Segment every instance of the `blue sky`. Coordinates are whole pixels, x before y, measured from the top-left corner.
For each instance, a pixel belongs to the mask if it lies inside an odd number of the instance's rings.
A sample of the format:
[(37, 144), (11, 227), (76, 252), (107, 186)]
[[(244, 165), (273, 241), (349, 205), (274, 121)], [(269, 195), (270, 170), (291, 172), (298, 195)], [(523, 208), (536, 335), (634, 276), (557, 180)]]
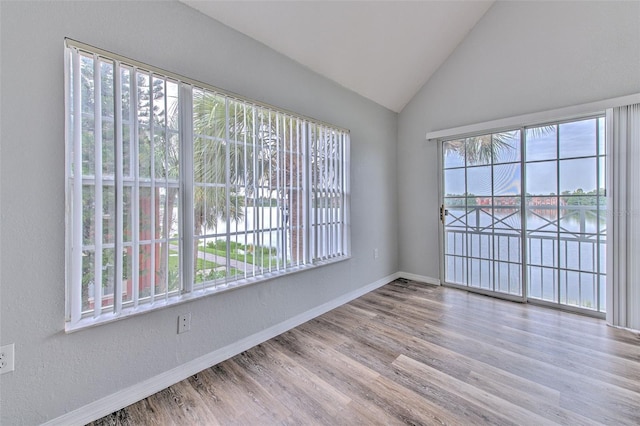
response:
[[(580, 188), (587, 192), (599, 187), (596, 173), (597, 158), (577, 158), (575, 157), (595, 156), (597, 152), (596, 124), (597, 118), (561, 124), (552, 131), (547, 131), (536, 137), (537, 132), (533, 129), (527, 130), (526, 141), (526, 191), (531, 194), (546, 194), (568, 191), (572, 192)], [(520, 163), (493, 165), (494, 184), (493, 189), (494, 195), (517, 195), (521, 192)], [(467, 192), (479, 195), (491, 195), (491, 166), (479, 166), (467, 168)], [(445, 194), (461, 194), (465, 192), (464, 179), (464, 169), (444, 170)], [(445, 159), (445, 167), (463, 166), (462, 158), (457, 153), (448, 153)], [(514, 140), (514, 149), (503, 156), (499, 161), (518, 161), (520, 156), (515, 141), (520, 137), (516, 133)], [(600, 118), (600, 152), (604, 151), (604, 119)], [(600, 158), (600, 187), (604, 181), (604, 161)], [(560, 136), (559, 150), (556, 142), (558, 131)]]

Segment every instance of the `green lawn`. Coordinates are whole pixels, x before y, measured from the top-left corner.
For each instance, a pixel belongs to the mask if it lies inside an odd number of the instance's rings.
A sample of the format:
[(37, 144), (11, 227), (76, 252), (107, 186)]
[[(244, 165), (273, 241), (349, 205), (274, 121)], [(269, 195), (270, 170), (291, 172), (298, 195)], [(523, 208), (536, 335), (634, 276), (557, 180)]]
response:
[[(217, 263), (209, 260), (198, 258), (197, 261), (197, 265), (194, 278), (194, 283), (200, 283), (206, 281), (225, 278), (227, 275), (225, 270), (221, 270), (215, 271), (215, 269), (223, 265)], [(169, 258), (169, 270), (177, 273), (179, 269), (179, 259), (177, 251), (171, 251)], [(230, 268), (230, 276), (234, 276), (242, 272), (235, 268)]]
[[(230, 242), (230, 257), (235, 260), (263, 267), (276, 266), (278, 262), (278, 260), (274, 258), (277, 252), (275, 248), (271, 248), (254, 246), (248, 247), (242, 244)], [(214, 254), (219, 256), (226, 257), (227, 251), (226, 242), (223, 240), (217, 240), (215, 243), (211, 242), (206, 247), (199, 249), (209, 253)], [(238, 250), (244, 251), (244, 253), (239, 253)]]

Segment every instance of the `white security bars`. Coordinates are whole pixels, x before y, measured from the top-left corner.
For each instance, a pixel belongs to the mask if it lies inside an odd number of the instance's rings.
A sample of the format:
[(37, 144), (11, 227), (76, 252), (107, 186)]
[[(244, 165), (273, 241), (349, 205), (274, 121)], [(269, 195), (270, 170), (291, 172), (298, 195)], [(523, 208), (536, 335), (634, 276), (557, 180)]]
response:
[(348, 257), (349, 253), (349, 132), (344, 130), (226, 94), (218, 89), (67, 39), (65, 50), (67, 221), (67, 331), (198, 296)]

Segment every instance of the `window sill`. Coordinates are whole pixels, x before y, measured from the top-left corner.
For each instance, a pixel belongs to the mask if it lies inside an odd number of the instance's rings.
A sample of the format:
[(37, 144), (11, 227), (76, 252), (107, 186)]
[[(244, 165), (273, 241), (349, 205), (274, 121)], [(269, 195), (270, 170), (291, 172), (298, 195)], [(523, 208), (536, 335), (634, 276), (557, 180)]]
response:
[(194, 290), (190, 293), (156, 301), (153, 303), (141, 305), (135, 308), (123, 308), (120, 313), (103, 313), (98, 317), (86, 317), (81, 319), (75, 323), (68, 321), (65, 324), (65, 333), (69, 334), (75, 332), (150, 312), (165, 308), (170, 306), (174, 306), (205, 297), (264, 282), (290, 275), (345, 261), (351, 259), (350, 254), (329, 259), (318, 261), (313, 264), (295, 267), (272, 273), (263, 274), (258, 277), (254, 277), (237, 280), (208, 287)]

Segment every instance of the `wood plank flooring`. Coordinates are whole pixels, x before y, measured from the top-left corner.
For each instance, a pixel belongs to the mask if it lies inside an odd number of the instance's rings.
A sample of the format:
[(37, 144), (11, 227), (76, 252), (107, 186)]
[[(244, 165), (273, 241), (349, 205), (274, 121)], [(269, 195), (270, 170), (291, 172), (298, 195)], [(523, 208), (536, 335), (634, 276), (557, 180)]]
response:
[(139, 402), (92, 423), (96, 425), (385, 425), (405, 424), (500, 425), (593, 424), (640, 425), (640, 335), (608, 327), (601, 320), (529, 305), (513, 303), (449, 288), (431, 286), (400, 279), (187, 379)]

